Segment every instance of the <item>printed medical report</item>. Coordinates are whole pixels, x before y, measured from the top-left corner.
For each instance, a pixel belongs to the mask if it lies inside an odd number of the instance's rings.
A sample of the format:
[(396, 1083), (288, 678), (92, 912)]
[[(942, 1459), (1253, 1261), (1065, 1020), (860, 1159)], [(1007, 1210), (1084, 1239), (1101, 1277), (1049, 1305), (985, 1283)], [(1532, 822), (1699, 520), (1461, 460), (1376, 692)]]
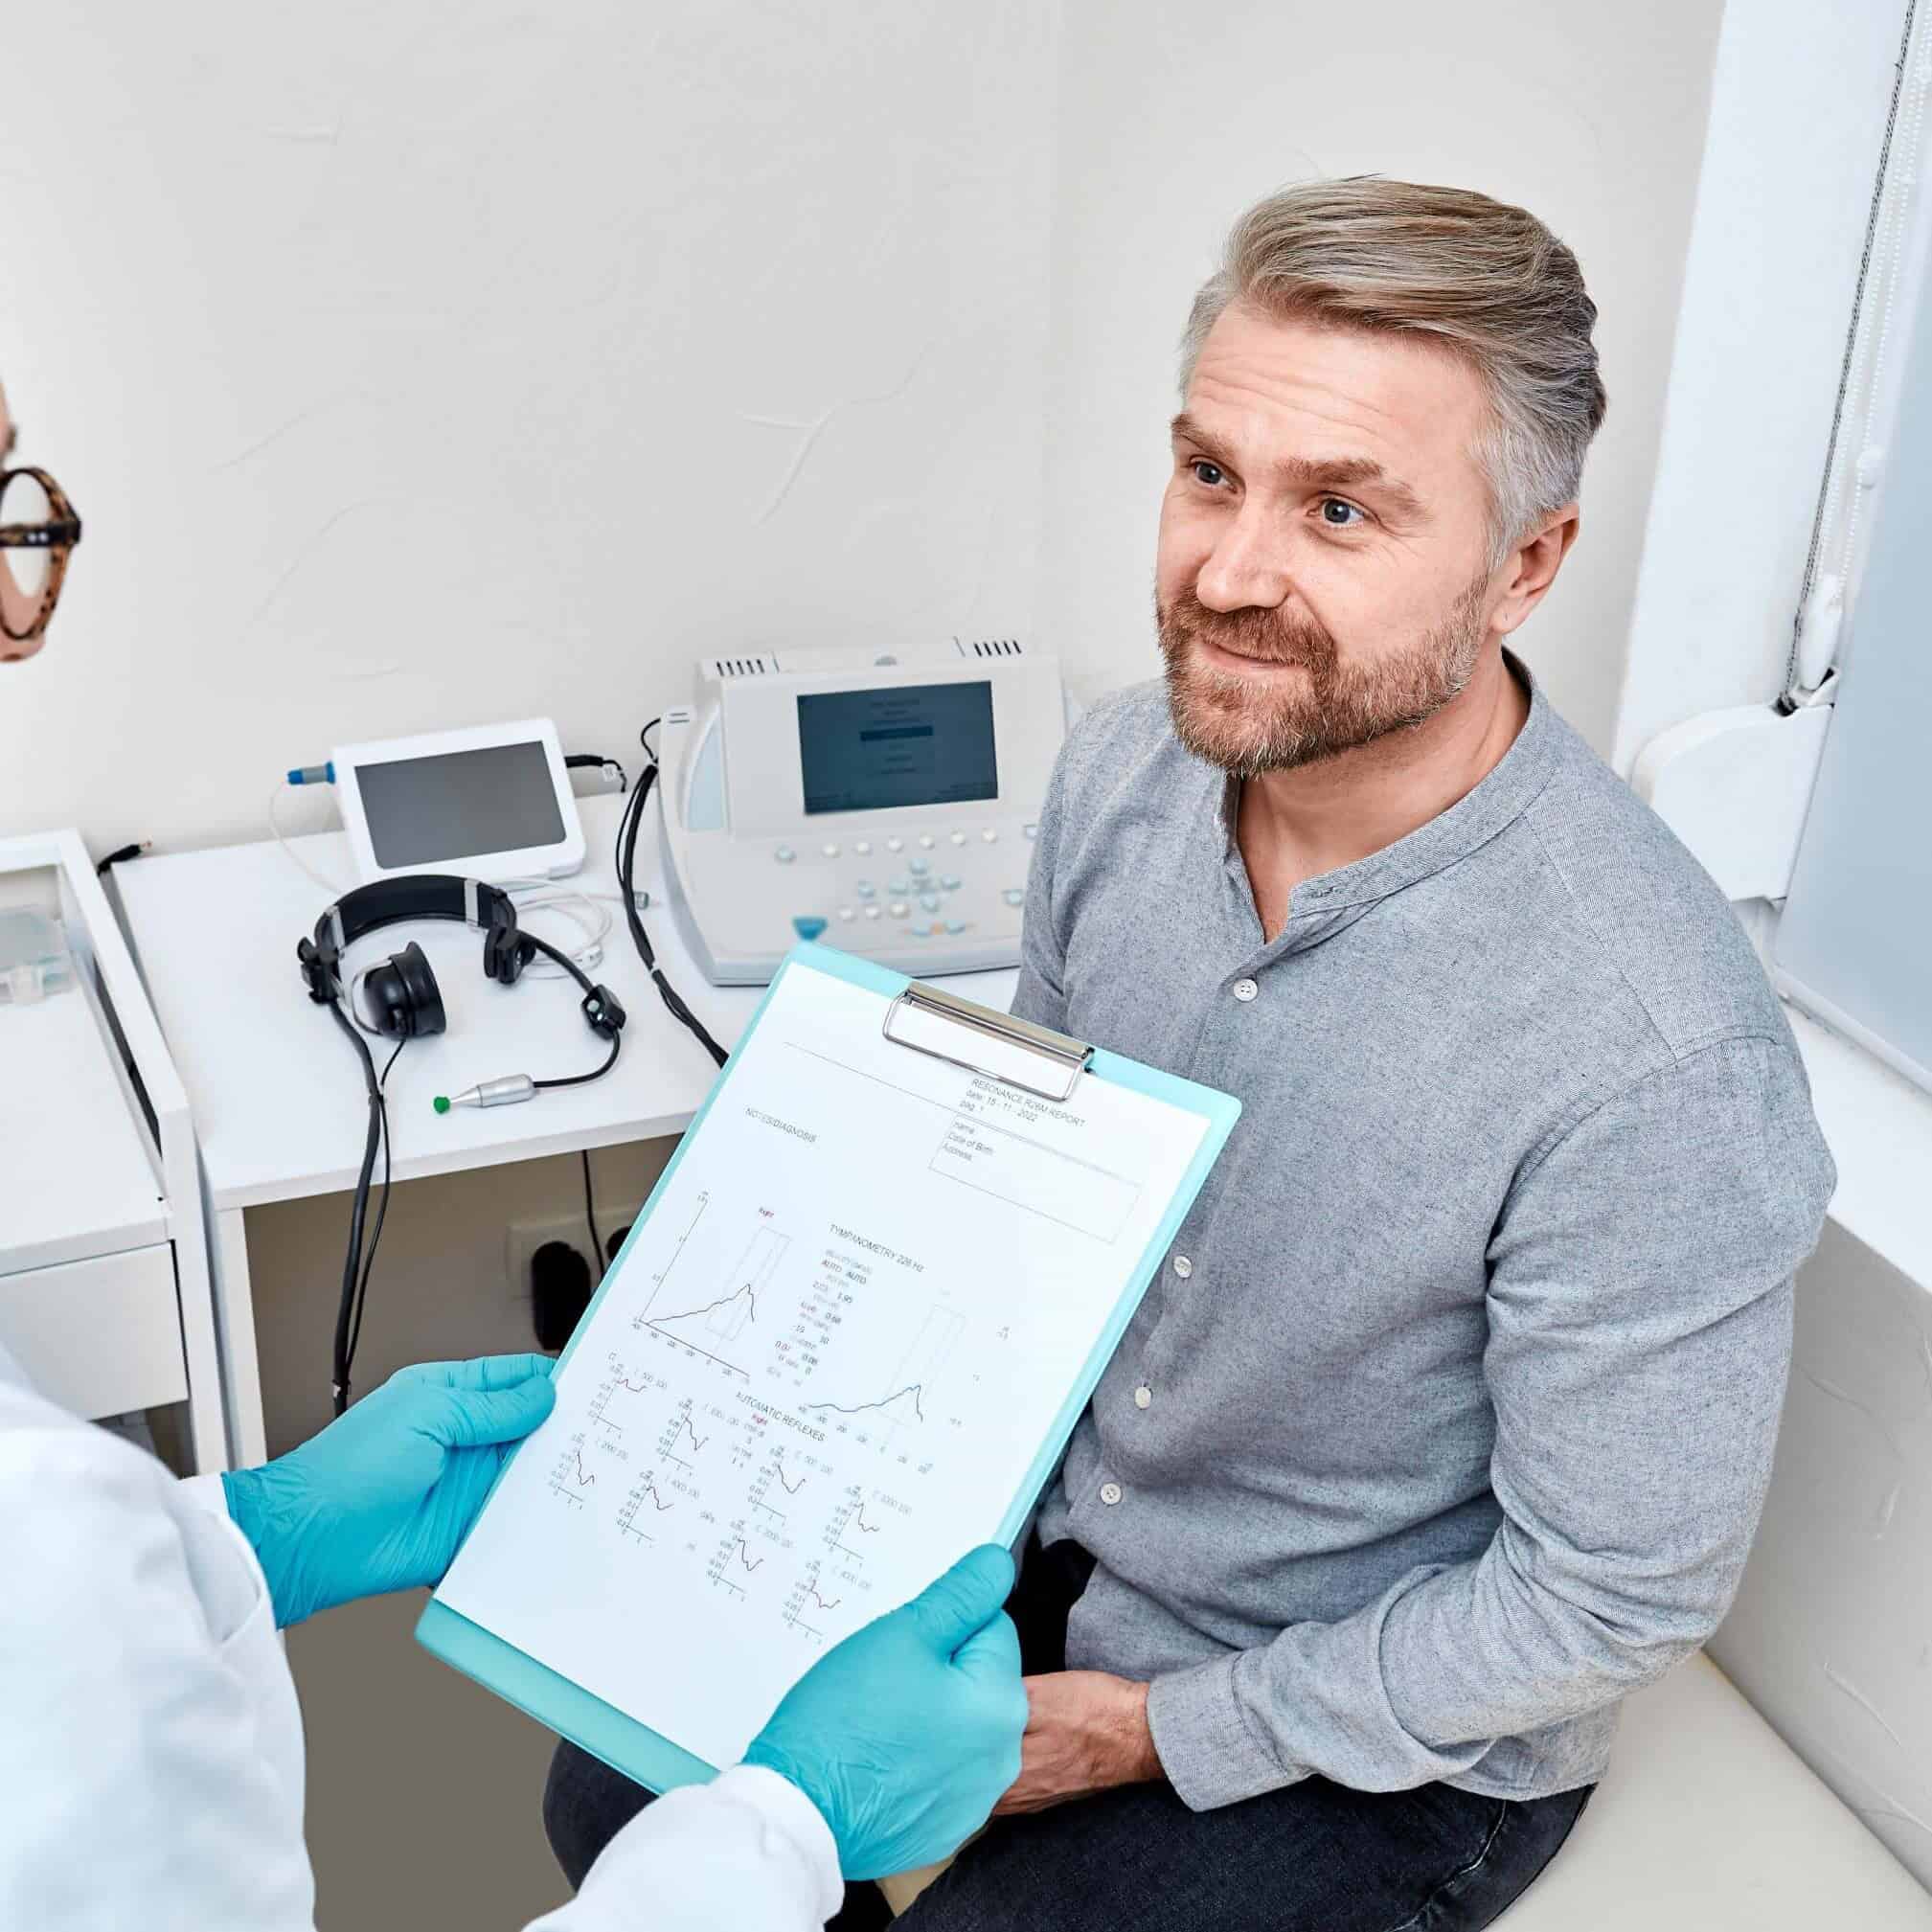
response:
[(782, 1695), (828, 1646), (908, 1599), (968, 1548), (994, 1537), (1124, 1296), (1209, 1129), (1201, 1114), (1088, 1075), (1063, 1105), (882, 1037), (886, 994), (796, 965), (785, 971), (558, 1370), (556, 1411), (518, 1452), (444, 1581), (437, 1600), (715, 1767), (735, 1763)]

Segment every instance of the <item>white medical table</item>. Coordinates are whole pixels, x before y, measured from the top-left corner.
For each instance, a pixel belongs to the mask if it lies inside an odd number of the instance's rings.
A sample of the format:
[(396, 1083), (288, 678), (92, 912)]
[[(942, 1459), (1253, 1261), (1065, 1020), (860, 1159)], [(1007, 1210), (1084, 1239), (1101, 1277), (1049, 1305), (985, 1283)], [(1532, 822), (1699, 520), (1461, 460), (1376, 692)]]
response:
[(191, 1455), (198, 1471), (227, 1464), (202, 1203), (189, 1102), (114, 917), (78, 832), (70, 830), (0, 841), (0, 896), (59, 916), (76, 964), (76, 985), (29, 1004), (0, 1004), (0, 1338), (44, 1394), (93, 1419), (187, 1400)]
[[(230, 1451), (241, 1465), (265, 1456), (244, 1216), (250, 1207), (353, 1189), (368, 1120), (361, 1075), (338, 1030), (308, 999), (295, 965), (296, 942), (309, 934), (329, 898), (273, 841), (130, 862), (115, 874), (135, 952), (188, 1097), (199, 1139), (209, 1217), (209, 1246)], [(503, 1074), (558, 1075), (594, 1065), (597, 1054), (569, 988), (532, 978), (507, 990), (483, 978), (480, 933), (447, 921), (418, 922), (375, 934), (351, 955), (355, 967), (418, 941), (432, 962), (449, 1015), (448, 1034), (410, 1044), (391, 1080), (389, 1111), (395, 1181), (678, 1134), (689, 1125), (716, 1073), (708, 1056), (664, 1008), (612, 905), (614, 924), (596, 973), (628, 1009), (622, 1056), (609, 1077), (516, 1105), (434, 1114), (430, 1099)], [(663, 970), (717, 1040), (733, 1045), (762, 994), (761, 989), (713, 989), (703, 979), (658, 903), (644, 915)], [(569, 887), (616, 896), (611, 849), (623, 798), (611, 794), (579, 800), (590, 856)], [(348, 885), (353, 880), (347, 838), (333, 833), (291, 841), (320, 876)], [(655, 796), (638, 839), (638, 885), (661, 900)], [(941, 982), (1004, 1010), (1016, 976), (1000, 971)], [(535, 914), (531, 928), (560, 943), (577, 943), (568, 921)]]

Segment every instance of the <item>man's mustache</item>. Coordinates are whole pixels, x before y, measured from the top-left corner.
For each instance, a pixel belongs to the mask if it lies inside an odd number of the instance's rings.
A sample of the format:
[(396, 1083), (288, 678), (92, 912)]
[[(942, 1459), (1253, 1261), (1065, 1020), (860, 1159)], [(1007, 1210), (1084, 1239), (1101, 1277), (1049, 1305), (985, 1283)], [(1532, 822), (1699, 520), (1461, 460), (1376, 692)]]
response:
[(1249, 608), (1229, 612), (1215, 611), (1202, 604), (1193, 589), (1184, 589), (1158, 610), (1162, 646), (1171, 661), (1187, 643), (1201, 639), (1240, 655), (1266, 662), (1302, 665), (1316, 671), (1333, 666), (1337, 653), (1332, 634), (1307, 619), (1270, 609)]

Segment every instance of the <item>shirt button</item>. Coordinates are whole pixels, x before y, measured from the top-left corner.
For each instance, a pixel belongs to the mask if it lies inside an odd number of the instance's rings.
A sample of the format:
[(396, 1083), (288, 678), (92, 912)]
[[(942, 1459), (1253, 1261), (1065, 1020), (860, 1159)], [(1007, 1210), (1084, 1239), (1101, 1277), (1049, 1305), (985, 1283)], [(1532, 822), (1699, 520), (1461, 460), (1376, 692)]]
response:
[(1144, 1384), (1136, 1388), (1133, 1393), (1133, 1399), (1137, 1408), (1145, 1410), (1150, 1406), (1152, 1396), (1150, 1388)]
[(1110, 1507), (1117, 1505), (1122, 1501), (1124, 1492), (1121, 1486), (1114, 1482), (1107, 1482), (1101, 1487), (1100, 1497), (1103, 1504)]
[(1238, 1000), (1245, 1003), (1253, 1000), (1257, 997), (1259, 989), (1257, 983), (1252, 978), (1244, 978), (1236, 982), (1232, 989), (1233, 995)]
[(1172, 1260), (1172, 1268), (1176, 1276), (1183, 1280), (1189, 1279), (1193, 1271), (1193, 1264), (1191, 1259), (1183, 1254), (1176, 1254)]

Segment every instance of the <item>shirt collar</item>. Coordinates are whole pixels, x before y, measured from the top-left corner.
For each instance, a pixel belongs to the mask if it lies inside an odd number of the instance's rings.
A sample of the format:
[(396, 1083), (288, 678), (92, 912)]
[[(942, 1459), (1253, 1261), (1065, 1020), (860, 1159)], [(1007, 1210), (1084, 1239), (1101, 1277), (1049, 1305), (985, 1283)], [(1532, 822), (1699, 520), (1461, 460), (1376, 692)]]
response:
[[(1293, 890), (1289, 926), (1307, 914), (1330, 915), (1348, 907), (1371, 904), (1448, 867), (1480, 848), (1516, 820), (1549, 783), (1556, 769), (1558, 721), (1527, 666), (1506, 648), (1505, 663), (1530, 693), (1530, 714), (1508, 751), (1489, 774), (1461, 800), (1398, 841), (1349, 865), (1304, 881)], [(1233, 780), (1221, 781), (1218, 815), (1226, 862), (1246, 877), (1236, 833), (1237, 787)]]

